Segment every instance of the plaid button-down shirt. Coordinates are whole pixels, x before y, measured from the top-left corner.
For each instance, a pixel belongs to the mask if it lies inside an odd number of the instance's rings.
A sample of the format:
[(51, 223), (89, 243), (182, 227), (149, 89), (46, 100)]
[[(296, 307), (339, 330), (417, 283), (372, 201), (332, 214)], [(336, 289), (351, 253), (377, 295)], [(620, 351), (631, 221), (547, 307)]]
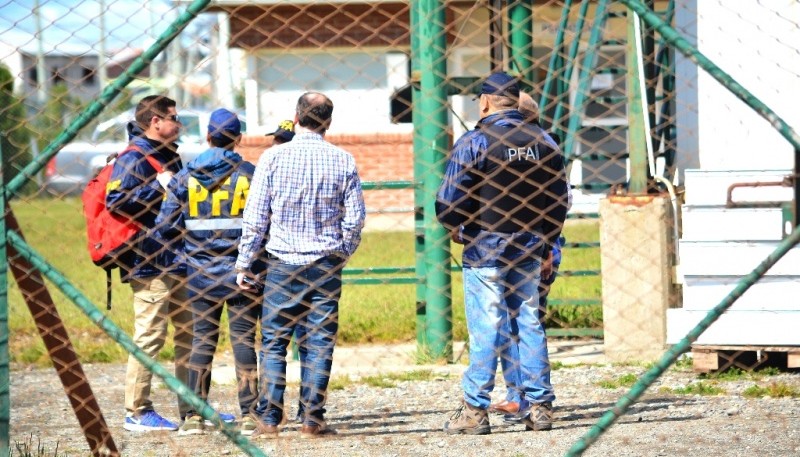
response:
[(243, 216), (243, 229), (236, 269), (247, 270), (257, 256), (266, 237), (266, 252), (289, 264), (304, 265), (334, 253), (349, 258), (359, 245), (365, 218), (365, 208), (360, 181), (352, 155), (325, 141), (321, 135), (314, 133), (299, 133), (291, 142), (271, 148), (260, 157), (251, 185)]

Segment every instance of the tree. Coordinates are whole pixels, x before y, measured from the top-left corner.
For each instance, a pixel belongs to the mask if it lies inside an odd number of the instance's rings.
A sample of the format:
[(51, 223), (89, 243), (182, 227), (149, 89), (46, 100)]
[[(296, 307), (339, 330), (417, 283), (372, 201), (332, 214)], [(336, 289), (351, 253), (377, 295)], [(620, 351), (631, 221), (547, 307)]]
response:
[(17, 175), (21, 169), (31, 162), (32, 158), (30, 150), (30, 132), (27, 127), (24, 104), (22, 98), (17, 96), (13, 93), (14, 79), (9, 69), (4, 65), (0, 63), (0, 145), (2, 149), (4, 182), (7, 183)]

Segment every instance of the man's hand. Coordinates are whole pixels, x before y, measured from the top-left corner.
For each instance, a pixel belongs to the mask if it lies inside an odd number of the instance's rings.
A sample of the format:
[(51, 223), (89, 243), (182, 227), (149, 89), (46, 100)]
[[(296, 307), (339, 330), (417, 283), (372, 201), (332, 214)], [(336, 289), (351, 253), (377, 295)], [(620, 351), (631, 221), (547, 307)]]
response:
[(456, 229), (456, 230), (451, 231), (450, 236), (452, 241), (457, 244), (464, 244), (464, 241), (460, 229)]
[(552, 249), (548, 249), (547, 253), (542, 263), (541, 268), (541, 278), (547, 280), (552, 276), (553, 272), (553, 254)]
[(236, 282), (242, 290), (251, 290), (252, 286), (246, 282), (245, 283), (245, 278), (247, 277), (246, 273), (242, 272), (238, 272), (240, 273), (237, 273)]

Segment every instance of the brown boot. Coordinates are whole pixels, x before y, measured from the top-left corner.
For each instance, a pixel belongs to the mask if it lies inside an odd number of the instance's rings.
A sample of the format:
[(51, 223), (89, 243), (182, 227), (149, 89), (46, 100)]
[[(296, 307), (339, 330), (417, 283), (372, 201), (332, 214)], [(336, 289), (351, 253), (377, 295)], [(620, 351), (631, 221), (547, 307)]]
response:
[(324, 421), (320, 424), (304, 425), (302, 426), (300, 432), (300, 437), (305, 439), (327, 437), (339, 434), (336, 430), (331, 428)]
[(544, 431), (552, 429), (553, 416), (552, 405), (549, 401), (544, 403), (533, 404), (530, 409), (530, 414), (522, 420), (526, 426), (526, 430), (539, 431)]
[(450, 419), (444, 426), (444, 431), (448, 434), (458, 434), (481, 435), (490, 434), (491, 430), (487, 410), (475, 407), (462, 400), (462, 405), (453, 414)]

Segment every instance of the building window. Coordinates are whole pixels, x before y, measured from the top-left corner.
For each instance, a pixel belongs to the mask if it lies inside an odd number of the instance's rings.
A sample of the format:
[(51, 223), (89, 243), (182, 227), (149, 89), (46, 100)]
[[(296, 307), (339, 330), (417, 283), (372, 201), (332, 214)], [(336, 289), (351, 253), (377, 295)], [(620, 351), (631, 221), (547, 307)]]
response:
[(83, 85), (95, 85), (97, 78), (97, 73), (93, 68), (82, 67), (82, 77)]

